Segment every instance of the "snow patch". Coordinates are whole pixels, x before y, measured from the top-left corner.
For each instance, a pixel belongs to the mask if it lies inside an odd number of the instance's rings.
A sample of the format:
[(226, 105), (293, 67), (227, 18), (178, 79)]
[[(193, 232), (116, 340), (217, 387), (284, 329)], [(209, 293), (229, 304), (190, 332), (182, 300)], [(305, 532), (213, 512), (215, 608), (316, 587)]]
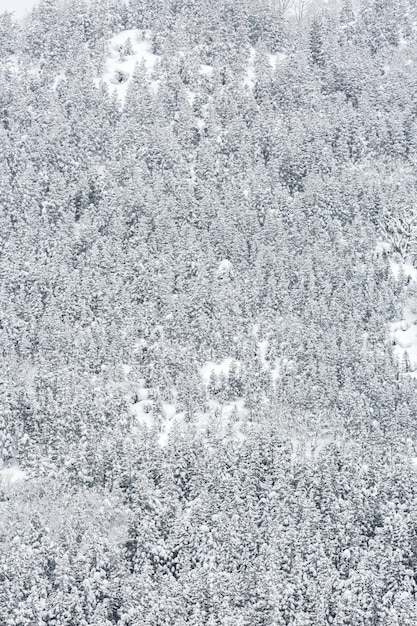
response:
[(162, 403), (163, 416), (164, 416), (166, 420), (172, 420), (176, 415), (176, 409), (174, 405), (167, 403)]
[(159, 445), (164, 448), (168, 443), (170, 432), (175, 423), (182, 422), (185, 416), (185, 412), (176, 413), (174, 407), (173, 413), (171, 418), (166, 420), (161, 431), (161, 433), (158, 439)]
[(417, 270), (414, 266), (409, 263), (401, 263), (393, 260), (390, 264), (391, 270), (396, 280), (398, 280), (401, 270), (405, 277), (409, 277), (413, 281), (417, 281)]
[(209, 65), (205, 65), (203, 64), (200, 69), (199, 72), (201, 75), (207, 76), (211, 76), (213, 72), (213, 66)]
[(139, 401), (132, 405), (131, 409), (135, 417), (136, 417), (137, 423), (145, 425), (150, 428), (152, 427), (153, 423), (153, 408), (152, 403), (145, 399)]
[(103, 79), (111, 91), (115, 91), (122, 103), (123, 103), (136, 66), (143, 62), (148, 72), (152, 71), (158, 57), (152, 53), (151, 34), (149, 30), (144, 32), (139, 29), (131, 29), (122, 31), (111, 39), (109, 45), (109, 57), (105, 65)]
[[(417, 378), (417, 307), (408, 305), (404, 306), (402, 319), (391, 323), (389, 329), (395, 355), (400, 363), (407, 357), (408, 374), (413, 377)], [(406, 288), (414, 287), (417, 283), (417, 270), (413, 265), (402, 260), (398, 255), (392, 256), (393, 252), (392, 245), (386, 241), (381, 240), (377, 242), (374, 252), (374, 258), (384, 258), (388, 260), (390, 268), (395, 280), (406, 279), (407, 284)]]
[(301, 437), (298, 433), (291, 436), (291, 443), (294, 457), (298, 456), (301, 452), (306, 458), (316, 458), (323, 451), (326, 446), (335, 442), (334, 434), (329, 433), (327, 434), (323, 433), (314, 435), (310, 434), (303, 434)]
[(388, 256), (392, 254), (392, 245), (388, 242), (380, 240), (376, 244), (375, 248), (374, 255), (377, 258)]
[(232, 357), (228, 357), (219, 363), (212, 361), (208, 361), (204, 363), (200, 370), (201, 376), (205, 385), (208, 386), (212, 373), (216, 374), (217, 377), (223, 374), (227, 377), (229, 374), (230, 367), (233, 361), (239, 365), (239, 362), (235, 361)]
[(0, 484), (5, 488), (9, 488), (23, 483), (26, 478), (25, 473), (16, 465), (4, 468), (0, 472)]
[(236, 441), (241, 442), (245, 439), (245, 435), (242, 433), (241, 428), (248, 418), (249, 413), (244, 404), (243, 397), (234, 401), (223, 404), (211, 399), (208, 404), (208, 410), (205, 412), (199, 412), (196, 416), (196, 430), (202, 438), (207, 431), (214, 427), (216, 431), (225, 436), (227, 433), (231, 433), (233, 437)]
[(232, 263), (228, 260), (227, 259), (223, 259), (220, 263), (217, 270), (216, 275), (217, 278), (221, 278), (228, 277), (233, 278), (234, 276), (234, 272)]
[[(259, 359), (264, 369), (270, 371), (271, 377), (273, 382), (277, 381), (279, 377), (281, 368), (279, 359), (275, 359), (275, 362), (272, 363), (268, 357), (269, 341), (267, 340), (258, 341), (259, 336), (260, 328), (259, 324), (254, 324), (252, 328), (252, 334), (257, 341), (257, 350)], [(285, 359), (283, 359), (282, 363), (285, 367), (288, 361)]]
[[(176, 405), (166, 402), (158, 402), (154, 400), (155, 394), (154, 390), (150, 389), (145, 386), (145, 381), (141, 379), (139, 389), (135, 389), (134, 396), (136, 401), (131, 406), (131, 410), (136, 420), (136, 424), (150, 428), (154, 428), (157, 423), (159, 425), (160, 433), (158, 440), (159, 445), (164, 446), (168, 444), (169, 435), (174, 423), (184, 420), (185, 413), (181, 412), (177, 413)], [(172, 396), (175, 402), (177, 395), (176, 389), (172, 389)]]
[(254, 63), (256, 55), (256, 51), (254, 47), (250, 47), (250, 53), (247, 66), (246, 75), (244, 79), (244, 85), (248, 87), (248, 88), (252, 90), (255, 84), (255, 70)]
[(8, 71), (15, 75), (19, 75), (19, 63), (18, 59), (16, 55), (11, 55), (5, 59), (5, 65)]
[(346, 602), (351, 602), (353, 597), (353, 594), (351, 590), (347, 589), (343, 592), (342, 596), (342, 600)]
[[(256, 49), (253, 47), (251, 47), (245, 75), (243, 84), (253, 91), (255, 85), (256, 77), (255, 67)], [(267, 56), (270, 66), (274, 71), (278, 64), (278, 63), (282, 63), (288, 56), (284, 53), (278, 53), (274, 54), (268, 54)]]
[(187, 96), (187, 100), (190, 106), (193, 106), (194, 102), (196, 98), (196, 93), (190, 90), (187, 90), (186, 92)]
[[(392, 323), (390, 327), (390, 334), (395, 354), (400, 362), (404, 360), (406, 353), (408, 357), (409, 376), (417, 378), (417, 308), (409, 306), (405, 306), (403, 313), (403, 319)], [(409, 263), (401, 263), (397, 261), (391, 261), (390, 266), (394, 276), (398, 280), (401, 274), (409, 279), (409, 287), (417, 282), (417, 269)]]
[(268, 59), (272, 69), (275, 69), (278, 64), (281, 63), (286, 60), (287, 56), (285, 53), (277, 53), (275, 54), (270, 54), (268, 55)]
[(269, 345), (269, 344), (268, 340), (263, 340), (265, 341), (258, 342), (258, 352), (260, 360), (264, 368), (264, 369), (268, 370), (269, 368), (269, 361), (267, 360), (267, 356)]
[(55, 78), (53, 82), (52, 87), (53, 91), (56, 91), (58, 87), (62, 82), (66, 82), (68, 80), (64, 71), (61, 71)]

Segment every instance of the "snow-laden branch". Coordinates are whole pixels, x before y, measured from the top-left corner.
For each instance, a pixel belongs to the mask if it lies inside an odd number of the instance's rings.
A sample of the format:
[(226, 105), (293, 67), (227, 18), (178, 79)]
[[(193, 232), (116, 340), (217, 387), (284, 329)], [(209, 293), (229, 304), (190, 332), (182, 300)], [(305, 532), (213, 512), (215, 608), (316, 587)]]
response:
[(381, 229), (385, 240), (392, 246), (392, 250), (400, 255), (405, 262), (413, 262), (417, 255), (417, 206), (416, 208), (401, 212), (396, 215), (391, 215), (385, 212), (381, 219)]

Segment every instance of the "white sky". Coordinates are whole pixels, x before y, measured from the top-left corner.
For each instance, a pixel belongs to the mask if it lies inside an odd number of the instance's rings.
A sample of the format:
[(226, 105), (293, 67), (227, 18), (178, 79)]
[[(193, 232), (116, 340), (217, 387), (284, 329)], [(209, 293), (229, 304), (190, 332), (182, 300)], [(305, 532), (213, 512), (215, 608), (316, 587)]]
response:
[(0, 0), (0, 13), (7, 11), (5, 10), (14, 12), (18, 16), (22, 16), (37, 3), (37, 0)]

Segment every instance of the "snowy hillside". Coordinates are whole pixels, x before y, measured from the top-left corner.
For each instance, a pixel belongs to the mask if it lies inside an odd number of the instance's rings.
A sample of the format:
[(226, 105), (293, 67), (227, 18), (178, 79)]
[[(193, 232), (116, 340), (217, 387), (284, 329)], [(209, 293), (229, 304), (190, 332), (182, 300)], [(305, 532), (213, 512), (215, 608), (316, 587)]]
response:
[(417, 624), (417, 253), (416, 116), (417, 5), (410, 0), (277, 1), (43, 0), (20, 22), (5, 12), (0, 18), (0, 626), (409, 626)]

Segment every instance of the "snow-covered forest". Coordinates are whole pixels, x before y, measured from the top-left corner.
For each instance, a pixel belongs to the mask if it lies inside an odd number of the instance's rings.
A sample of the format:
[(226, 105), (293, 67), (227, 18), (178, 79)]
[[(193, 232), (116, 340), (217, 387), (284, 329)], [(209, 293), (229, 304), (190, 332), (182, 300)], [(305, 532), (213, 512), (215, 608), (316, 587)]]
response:
[(42, 0), (25, 19), (0, 14), (0, 625), (11, 626), (413, 626), (417, 625), (417, 7), (415, 0), (361, 0), (361, 4), (250, 0)]

